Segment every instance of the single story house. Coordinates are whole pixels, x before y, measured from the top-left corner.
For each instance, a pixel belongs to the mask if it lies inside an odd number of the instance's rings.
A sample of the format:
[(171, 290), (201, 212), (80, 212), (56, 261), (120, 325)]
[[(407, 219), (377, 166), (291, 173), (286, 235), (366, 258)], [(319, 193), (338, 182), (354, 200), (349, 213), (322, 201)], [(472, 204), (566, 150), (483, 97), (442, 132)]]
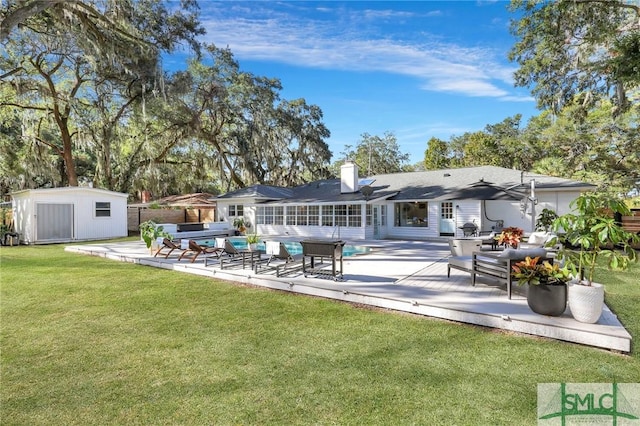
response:
[(19, 235), (20, 243), (27, 244), (54, 243), (77, 241), (107, 239), (127, 236), (127, 194), (88, 187), (64, 187), (60, 188), (32, 189), (15, 192), (11, 194), (12, 200), (12, 208), (15, 230)]
[(517, 226), (528, 232), (534, 231), (537, 214), (547, 207), (560, 215), (570, 211), (569, 205), (582, 191), (592, 190), (596, 186), (577, 181), (491, 166), (376, 175), (360, 179), (356, 163), (348, 162), (342, 166), (340, 179), (321, 180), (290, 188), (261, 185), (254, 185), (216, 197), (220, 220), (231, 224), (235, 218), (242, 217), (254, 226), (248, 230), (263, 235), (286, 235), (316, 238), (338, 238), (352, 240), (396, 238), (403, 239), (423, 239), (464, 236), (464, 224), (475, 226), (479, 232), (510, 226)]

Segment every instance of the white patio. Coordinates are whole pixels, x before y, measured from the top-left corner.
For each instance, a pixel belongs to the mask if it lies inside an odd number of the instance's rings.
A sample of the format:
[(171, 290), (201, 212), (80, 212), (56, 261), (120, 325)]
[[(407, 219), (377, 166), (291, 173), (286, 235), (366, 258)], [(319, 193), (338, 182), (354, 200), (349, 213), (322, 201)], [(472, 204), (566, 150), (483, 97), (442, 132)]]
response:
[(153, 257), (142, 242), (101, 243), (67, 246), (67, 251), (90, 255), (220, 279), (378, 307), (560, 340), (628, 353), (631, 351), (631, 336), (607, 306), (597, 324), (586, 324), (575, 321), (568, 310), (560, 317), (549, 317), (533, 313), (527, 305), (524, 288), (516, 289), (513, 298), (509, 301), (504, 287), (496, 286), (484, 281), (473, 288), (469, 273), (453, 270), (447, 279), (447, 259), (450, 254), (447, 242), (429, 241), (404, 241), (376, 240), (357, 243), (373, 247), (369, 254), (344, 258), (344, 280), (336, 282), (326, 278), (304, 277), (301, 270), (280, 278), (270, 274), (256, 274), (250, 269), (221, 269), (210, 264), (206, 268), (201, 257), (194, 263), (179, 262), (177, 254), (167, 258)]

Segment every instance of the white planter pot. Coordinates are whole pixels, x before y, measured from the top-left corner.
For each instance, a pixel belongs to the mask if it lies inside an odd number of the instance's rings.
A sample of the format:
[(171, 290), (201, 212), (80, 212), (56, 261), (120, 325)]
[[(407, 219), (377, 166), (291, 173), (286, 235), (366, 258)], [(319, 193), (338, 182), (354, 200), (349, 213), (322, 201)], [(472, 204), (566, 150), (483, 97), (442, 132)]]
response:
[(573, 317), (578, 321), (585, 323), (596, 323), (599, 319), (603, 310), (604, 300), (604, 286), (597, 283), (593, 283), (589, 286), (574, 283), (569, 285), (569, 290), (568, 299), (569, 307)]

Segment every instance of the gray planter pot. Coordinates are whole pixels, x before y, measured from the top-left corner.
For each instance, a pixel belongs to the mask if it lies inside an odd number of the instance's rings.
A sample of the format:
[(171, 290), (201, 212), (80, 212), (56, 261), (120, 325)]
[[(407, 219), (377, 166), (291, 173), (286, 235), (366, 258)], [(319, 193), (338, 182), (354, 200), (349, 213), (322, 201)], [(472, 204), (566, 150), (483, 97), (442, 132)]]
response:
[(531, 310), (536, 313), (549, 316), (559, 316), (563, 314), (567, 306), (567, 284), (540, 284), (538, 285), (529, 285), (527, 293), (527, 302)]

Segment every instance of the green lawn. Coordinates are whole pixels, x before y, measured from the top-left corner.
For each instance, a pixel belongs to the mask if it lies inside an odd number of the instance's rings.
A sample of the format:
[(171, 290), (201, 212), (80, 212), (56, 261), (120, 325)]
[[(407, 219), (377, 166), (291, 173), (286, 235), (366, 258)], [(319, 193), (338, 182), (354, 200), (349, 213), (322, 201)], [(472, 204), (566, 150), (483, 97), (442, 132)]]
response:
[[(1, 420), (2, 425), (224, 424), (242, 425), (253, 424), (429, 424), (536, 424), (536, 395), (538, 382), (637, 382), (640, 375), (640, 356), (627, 356), (581, 346), (393, 312), (367, 309), (333, 301), (243, 286), (180, 273), (63, 252), (63, 245), (1, 248)], [(625, 274), (602, 271), (599, 279), (607, 284), (607, 300), (634, 337), (640, 336), (640, 265)]]

